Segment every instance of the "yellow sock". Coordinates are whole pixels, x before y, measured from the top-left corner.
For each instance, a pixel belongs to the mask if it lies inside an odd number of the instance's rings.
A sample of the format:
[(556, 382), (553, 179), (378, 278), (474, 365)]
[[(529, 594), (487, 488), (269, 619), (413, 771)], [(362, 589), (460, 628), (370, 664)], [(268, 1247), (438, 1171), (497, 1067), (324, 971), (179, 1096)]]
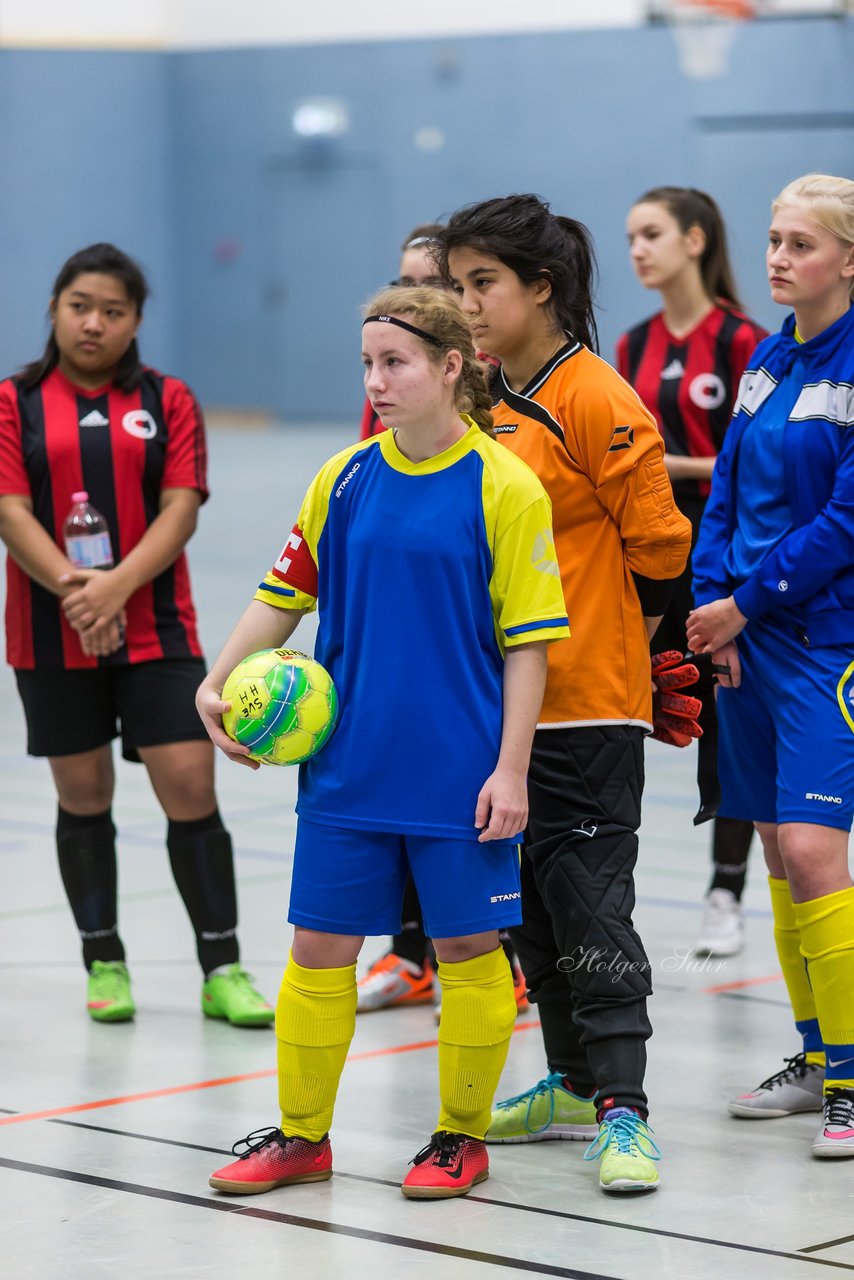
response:
[(807, 961), (827, 1058), (826, 1088), (854, 1088), (854, 886), (802, 903), (794, 903), (794, 909), (801, 935), (801, 951)]
[(801, 950), (801, 937), (788, 881), (768, 876), (774, 922), (774, 935), (778, 957), (792, 1007), (797, 1028), (802, 1035), (807, 1062), (824, 1067), (825, 1061), (815, 1001), (805, 958)]
[(278, 1081), (283, 1133), (317, 1142), (329, 1131), (339, 1082), (355, 1027), (357, 995), (355, 965), (328, 969), (306, 969), (295, 962), (291, 956), (283, 976), (276, 1009), (276, 1033), (278, 1041)]
[(505, 1061), (516, 1014), (511, 972), (503, 949), (499, 946), (496, 950), (470, 960), (448, 964), (438, 962), (438, 974), (442, 989), (442, 1014), (439, 1032), (439, 1077), (441, 1108), (437, 1128), (482, 1139), (490, 1125), (492, 1104)]

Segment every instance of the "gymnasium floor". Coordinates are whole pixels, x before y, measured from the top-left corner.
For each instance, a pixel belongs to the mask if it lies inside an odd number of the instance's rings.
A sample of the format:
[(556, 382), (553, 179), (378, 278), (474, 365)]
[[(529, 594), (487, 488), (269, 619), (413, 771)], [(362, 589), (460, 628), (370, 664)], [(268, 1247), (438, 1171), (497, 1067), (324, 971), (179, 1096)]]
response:
[[(331, 1182), (278, 1190), (263, 1197), (221, 1198), (208, 1189), (207, 1176), (249, 1130), (277, 1123), (273, 1031), (242, 1031), (202, 1019), (192, 937), (170, 877), (163, 841), (164, 823), (139, 768), (119, 761), (116, 818), (120, 831), (121, 920), (139, 1011), (133, 1024), (97, 1026), (85, 1017), (83, 972), (53, 853), (54, 802), (45, 764), (24, 756), (22, 717), (7, 667), (0, 674), (4, 731), (0, 744), (0, 825), (2, 1018), (0, 1036), (0, 1269), (9, 1280), (144, 1280), (163, 1278), (432, 1276), (469, 1280), (504, 1274), (594, 1278), (797, 1280), (854, 1271), (854, 1165), (810, 1160), (808, 1148), (817, 1115), (751, 1124), (727, 1117), (726, 1098), (755, 1085), (797, 1049), (773, 950), (767, 897), (759, 855), (755, 850), (747, 896), (748, 942), (742, 955), (723, 963), (690, 957), (707, 870), (707, 834), (691, 827), (693, 755), (650, 744), (636, 919), (655, 968), (648, 1088), (656, 1134), (664, 1153), (661, 1190), (648, 1198), (607, 1198), (596, 1187), (596, 1166), (582, 1161), (583, 1144), (554, 1143), (492, 1148), (492, 1177), (464, 1201), (406, 1202), (396, 1189), (408, 1161), (427, 1139), (436, 1115), (435, 1025), (429, 1007), (360, 1017), (333, 1127), (336, 1173)], [(202, 515), (191, 558), (205, 646), (212, 656), (290, 529), (304, 488), (319, 463), (349, 441), (342, 429), (212, 432), (212, 500)], [(247, 772), (222, 763), (218, 773), (221, 807), (236, 839), (244, 963), (274, 1000), (290, 934), (285, 919), (294, 819), (295, 770)], [(505, 1096), (532, 1085), (544, 1072), (534, 1009), (518, 1021), (501, 1090)], [(365, 956), (377, 955), (382, 943), (371, 940)], [(308, 648), (311, 631), (296, 636)]]

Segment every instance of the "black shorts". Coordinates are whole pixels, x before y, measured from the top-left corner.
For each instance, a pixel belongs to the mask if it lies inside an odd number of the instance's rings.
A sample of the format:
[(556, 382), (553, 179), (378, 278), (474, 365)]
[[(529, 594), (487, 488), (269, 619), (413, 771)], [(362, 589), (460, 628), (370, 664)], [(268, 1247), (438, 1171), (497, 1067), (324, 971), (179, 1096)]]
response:
[(195, 694), (207, 671), (203, 658), (157, 660), (92, 669), (50, 669), (14, 671), (27, 722), (28, 754), (43, 757), (65, 756), (95, 750), (121, 735), (123, 758), (139, 763), (138, 748), (206, 738), (206, 733), (195, 707)]

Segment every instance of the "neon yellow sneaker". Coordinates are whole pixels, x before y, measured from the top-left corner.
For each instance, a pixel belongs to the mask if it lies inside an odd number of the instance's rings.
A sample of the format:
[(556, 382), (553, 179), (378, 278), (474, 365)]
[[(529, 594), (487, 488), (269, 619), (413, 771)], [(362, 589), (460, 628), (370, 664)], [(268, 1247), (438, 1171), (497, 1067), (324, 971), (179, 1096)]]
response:
[(101, 961), (93, 961), (89, 974), (87, 994), (87, 1011), (92, 1019), (101, 1022), (115, 1022), (132, 1020), (137, 1009), (131, 996), (129, 972), (125, 963), (118, 961), (105, 962)]
[(490, 1126), (485, 1137), (486, 1143), (523, 1143), (550, 1140), (588, 1140), (597, 1134), (596, 1108), (592, 1099), (577, 1096), (564, 1086), (564, 1076), (552, 1072), (530, 1089), (497, 1104), (492, 1113)]
[(661, 1152), (651, 1137), (649, 1127), (631, 1107), (616, 1107), (606, 1111), (600, 1124), (598, 1136), (583, 1154), (586, 1161), (601, 1158), (599, 1184), (602, 1190), (612, 1192), (630, 1192), (654, 1190), (659, 1186), (659, 1176), (655, 1162), (661, 1159)]
[(203, 984), (201, 1001), (203, 1013), (208, 1017), (228, 1020), (233, 1026), (260, 1026), (272, 1023), (275, 1017), (275, 1010), (253, 986), (253, 979), (238, 962), (213, 971)]

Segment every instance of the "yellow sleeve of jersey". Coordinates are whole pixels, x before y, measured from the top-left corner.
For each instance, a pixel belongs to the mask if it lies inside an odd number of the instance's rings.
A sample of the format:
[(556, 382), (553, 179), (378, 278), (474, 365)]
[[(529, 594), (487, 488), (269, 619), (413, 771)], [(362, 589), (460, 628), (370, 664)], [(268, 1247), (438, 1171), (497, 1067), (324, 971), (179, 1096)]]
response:
[(538, 478), (527, 465), (498, 444), (485, 451), (484, 513), (493, 553), (493, 568), (490, 584), (490, 593), (499, 641), (503, 648), (539, 641), (554, 641), (567, 638), (570, 633), (561, 577), (554, 544), (551, 504)]
[(279, 557), (257, 588), (254, 599), (277, 608), (313, 611), (317, 606), (318, 580), (318, 547), (328, 513), (330, 497), (333, 485), (353, 454), (375, 443), (370, 441), (351, 446), (330, 459), (312, 481), (301, 506), (298, 518)]

